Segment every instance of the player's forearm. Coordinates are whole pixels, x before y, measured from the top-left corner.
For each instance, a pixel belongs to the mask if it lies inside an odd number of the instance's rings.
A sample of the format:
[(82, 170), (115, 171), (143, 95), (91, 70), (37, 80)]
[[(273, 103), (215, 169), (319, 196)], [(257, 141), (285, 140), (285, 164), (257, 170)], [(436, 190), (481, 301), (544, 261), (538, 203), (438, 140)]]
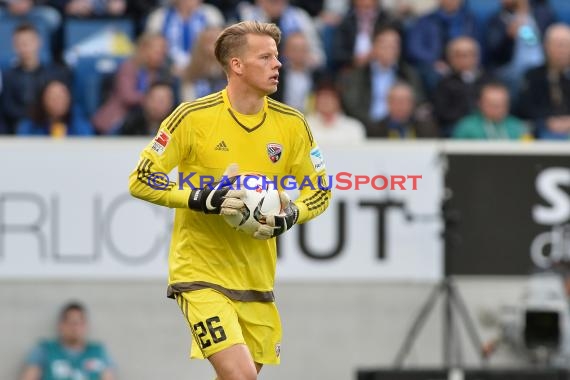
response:
[(190, 194), (190, 190), (156, 190), (143, 186), (145, 185), (134, 184), (129, 187), (131, 195), (137, 198), (162, 206), (173, 208), (188, 208), (188, 201)]
[(188, 208), (188, 202), (191, 190), (189, 189), (179, 189), (177, 184), (166, 179), (166, 177), (157, 177), (157, 174), (149, 171), (145, 169), (144, 160), (137, 167), (131, 174), (129, 178), (129, 190), (132, 196), (155, 204), (172, 208)]
[(321, 171), (318, 175), (314, 172), (310, 177), (311, 185), (305, 184), (300, 190), (300, 194), (294, 204), (299, 208), (299, 215), (297, 223), (303, 223), (310, 220), (323, 213), (329, 205), (332, 194), (326, 179), (327, 177), (325, 172)]
[(332, 195), (330, 190), (323, 190), (319, 189), (315, 191), (311, 191), (306, 194), (302, 194), (294, 203), (299, 209), (299, 216), (297, 222), (299, 224), (310, 220), (323, 213), (328, 207)]
[(306, 175), (295, 176), (299, 185), (300, 195), (294, 202), (299, 210), (299, 215), (297, 220), (297, 224), (306, 222), (316, 217), (324, 212), (327, 208), (330, 202), (332, 195), (330, 184), (328, 182), (328, 177), (324, 169), (319, 172), (313, 172), (307, 176), (309, 176), (308, 181)]

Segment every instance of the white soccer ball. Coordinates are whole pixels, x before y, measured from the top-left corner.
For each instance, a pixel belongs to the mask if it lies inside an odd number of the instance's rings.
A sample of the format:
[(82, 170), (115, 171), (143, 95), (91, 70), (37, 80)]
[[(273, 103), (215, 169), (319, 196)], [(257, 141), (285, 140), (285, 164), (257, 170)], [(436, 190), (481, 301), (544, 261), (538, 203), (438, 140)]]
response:
[(234, 189), (245, 189), (246, 193), (244, 201), (245, 207), (240, 214), (232, 216), (224, 216), (225, 221), (234, 228), (251, 236), (256, 232), (260, 224), (259, 217), (272, 214), (277, 214), (281, 212), (281, 204), (279, 194), (279, 190), (266, 177), (256, 174), (237, 175), (235, 182), (232, 185)]

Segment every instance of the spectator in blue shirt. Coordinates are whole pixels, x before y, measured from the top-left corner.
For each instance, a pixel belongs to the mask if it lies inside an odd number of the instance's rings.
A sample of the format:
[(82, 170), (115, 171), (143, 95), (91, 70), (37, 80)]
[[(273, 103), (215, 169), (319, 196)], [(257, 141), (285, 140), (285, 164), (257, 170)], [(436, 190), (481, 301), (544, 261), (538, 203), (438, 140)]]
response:
[(547, 1), (515, 0), (502, 0), (502, 7), (491, 19), (486, 30), (486, 47), (488, 54), (488, 63), (495, 75), (509, 86), (511, 98), (516, 101), (519, 90), (519, 82), (524, 73), (531, 68), (544, 64), (544, 53), (542, 43), (543, 36), (546, 30), (555, 20), (554, 14)]
[(435, 11), (420, 18), (414, 24), (408, 34), (407, 43), (407, 51), (408, 57), (417, 67), (421, 75), (427, 90), (433, 90), (442, 76), (448, 72), (448, 67), (445, 58), (446, 46), (450, 41), (462, 36), (472, 37), (477, 40), (477, 31), (475, 17), (468, 9), (462, 0), (439, 0), (439, 6)]
[(399, 81), (403, 81), (412, 85), (417, 98), (420, 103), (424, 100), (423, 91), (419, 77), (415, 70), (400, 59), (401, 47), (401, 39), (397, 30), (393, 28), (386, 28), (377, 32), (373, 41), (371, 60), (367, 66), (353, 69), (343, 74), (340, 80), (343, 85), (343, 91), (341, 95), (343, 106), (348, 115), (361, 121), (366, 126), (368, 134), (375, 124), (381, 121), (388, 113), (387, 99), (390, 88)]
[(158, 8), (149, 15), (146, 24), (146, 32), (154, 34), (162, 34), (167, 41), (169, 58), (173, 61), (175, 72), (180, 78), (184, 70), (190, 62), (192, 49), (200, 33), (205, 29), (209, 27), (222, 27), (225, 21), (221, 12), (215, 7), (211, 5), (203, 3), (203, 0), (172, 0), (169, 5)]
[(32, 350), (26, 361), (26, 366), (20, 380), (60, 380), (77, 379), (110, 380), (115, 379), (112, 363), (103, 345), (99, 343), (92, 342), (87, 340), (88, 321), (86, 309), (82, 304), (73, 302), (64, 306), (60, 314), (58, 324), (58, 338), (51, 340), (43, 340)]
[(300, 33), (304, 34), (309, 44), (310, 50), (310, 66), (314, 69), (322, 67), (325, 63), (325, 55), (320, 37), (317, 30), (316, 25), (313, 20), (305, 10), (299, 7), (291, 5), (289, 0), (256, 0), (251, 4), (245, 0), (238, 5), (238, 16), (240, 21), (247, 21), (272, 22), (278, 25), (282, 33), (282, 43), (293, 33)]

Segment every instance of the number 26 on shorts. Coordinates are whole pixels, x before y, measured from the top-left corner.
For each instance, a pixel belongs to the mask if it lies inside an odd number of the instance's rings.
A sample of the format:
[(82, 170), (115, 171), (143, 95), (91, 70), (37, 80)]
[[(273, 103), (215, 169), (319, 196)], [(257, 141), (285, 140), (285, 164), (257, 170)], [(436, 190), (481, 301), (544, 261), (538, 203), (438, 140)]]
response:
[[(205, 320), (205, 325), (203, 321), (201, 321), (193, 325), (193, 328), (197, 339), (202, 349), (204, 349), (212, 345), (212, 341), (215, 344), (223, 341), (227, 339), (226, 333), (221, 325), (217, 325), (220, 323), (220, 319), (218, 316), (214, 316)], [(209, 336), (211, 339), (208, 338), (208, 334)]]

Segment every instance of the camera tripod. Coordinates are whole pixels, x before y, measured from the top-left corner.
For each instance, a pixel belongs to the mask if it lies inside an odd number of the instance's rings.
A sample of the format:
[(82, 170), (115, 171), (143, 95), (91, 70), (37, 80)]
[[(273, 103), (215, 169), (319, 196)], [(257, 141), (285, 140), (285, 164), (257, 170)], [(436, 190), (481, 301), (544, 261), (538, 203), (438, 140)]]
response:
[(458, 367), (461, 363), (461, 351), (458, 344), (457, 325), (457, 321), (454, 311), (458, 312), (462, 319), (471, 342), (475, 350), (480, 356), (481, 361), (485, 362), (486, 359), (482, 351), (482, 343), (465, 303), (458, 291), (455, 284), (450, 276), (446, 276), (434, 289), (420, 310), (405, 338), (404, 342), (398, 352), (394, 364), (396, 368), (402, 368), (407, 355), (412, 347), (414, 342), (434, 307), (437, 302), (439, 296), (444, 296), (444, 316), (443, 359), (444, 365), (448, 368)]
[[(397, 354), (394, 365), (397, 368), (402, 368), (405, 360), (416, 339), (430, 314), (437, 302), (439, 297), (443, 297), (444, 312), (443, 319), (443, 361), (445, 368), (460, 368), (463, 360), (459, 339), (458, 319), (455, 314), (457, 312), (463, 323), (469, 338), (482, 363), (486, 363), (486, 357), (483, 352), (483, 346), (465, 302), (461, 296), (452, 277), (446, 273), (445, 277), (438, 283), (429, 296), (420, 310), (406, 336), (404, 341)], [(460, 218), (458, 213), (449, 207), (449, 202), (452, 194), (448, 191), (441, 207), (441, 216), (444, 221), (445, 229), (442, 235), (445, 245), (444, 252), (446, 268), (450, 268), (450, 261), (454, 253), (454, 248), (460, 238), (453, 231), (453, 227), (458, 223)]]

